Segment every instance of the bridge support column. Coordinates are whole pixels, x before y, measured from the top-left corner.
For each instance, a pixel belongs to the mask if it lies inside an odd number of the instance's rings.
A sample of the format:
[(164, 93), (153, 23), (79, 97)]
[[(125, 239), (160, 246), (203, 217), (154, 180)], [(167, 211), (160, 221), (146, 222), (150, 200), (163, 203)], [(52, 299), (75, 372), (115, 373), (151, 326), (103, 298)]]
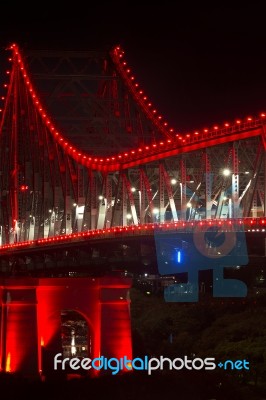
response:
[[(88, 357), (92, 359), (100, 356), (120, 358), (126, 356), (129, 360), (132, 356), (130, 310), (129, 289), (131, 285), (131, 279), (123, 277), (105, 277), (101, 278), (25, 278), (17, 280), (7, 279), (0, 281), (2, 298), (1, 311), (1, 346), (0, 350), (1, 370), (8, 372), (18, 372), (29, 377), (35, 377), (41, 374), (46, 377), (58, 377), (65, 373), (63, 369), (54, 370), (54, 358), (58, 353), (62, 353), (61, 331), (62, 327), (61, 316), (62, 311), (69, 310), (79, 313), (86, 321), (91, 334), (87, 342), (91, 341), (91, 349)], [(97, 375), (98, 371), (89, 371), (93, 375)]]
[(121, 358), (125, 356), (129, 359), (132, 359), (131, 334), (130, 309), (130, 302), (128, 292), (129, 287), (121, 282), (118, 281), (112, 285), (108, 278), (102, 282), (103, 286), (101, 290), (101, 354), (106, 357), (112, 357)]

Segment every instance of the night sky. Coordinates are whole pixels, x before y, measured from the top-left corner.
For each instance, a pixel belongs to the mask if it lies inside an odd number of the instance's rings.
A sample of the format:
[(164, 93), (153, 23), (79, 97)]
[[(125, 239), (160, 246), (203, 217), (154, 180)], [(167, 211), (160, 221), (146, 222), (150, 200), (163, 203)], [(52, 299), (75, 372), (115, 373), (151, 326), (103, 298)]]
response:
[(206, 5), (194, 6), (193, 3), (181, 7), (179, 2), (162, 1), (160, 5), (110, 1), (99, 5), (87, 3), (86, 7), (81, 3), (60, 6), (47, 3), (38, 3), (34, 8), (24, 3), (18, 6), (12, 3), (1, 6), (0, 48), (5, 57), (5, 47), (14, 42), (25, 49), (40, 49), (77, 50), (108, 49), (120, 43), (125, 52), (125, 56), (140, 85), (157, 109), (176, 130), (186, 132), (194, 129), (209, 128), (217, 124), (257, 115), (266, 110), (266, 21), (264, 11), (257, 5), (236, 7), (232, 6), (216, 5), (210, 8)]

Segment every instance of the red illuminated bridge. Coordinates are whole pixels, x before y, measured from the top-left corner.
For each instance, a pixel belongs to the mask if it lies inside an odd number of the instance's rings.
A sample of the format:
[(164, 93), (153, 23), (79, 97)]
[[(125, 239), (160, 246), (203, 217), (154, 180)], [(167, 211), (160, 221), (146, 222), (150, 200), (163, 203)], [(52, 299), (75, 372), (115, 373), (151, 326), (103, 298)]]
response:
[[(256, 116), (184, 134), (171, 127), (155, 107), (137, 81), (120, 47), (115, 47), (109, 52), (25, 52), (14, 44), (7, 49), (8, 63), (2, 97), (0, 127), (0, 263), (2, 299), (1, 369), (8, 371), (42, 371), (47, 355), (56, 351), (59, 338), (59, 318), (61, 310), (76, 307), (91, 328), (91, 354), (108, 354), (115, 357), (117, 347), (125, 355), (131, 356), (129, 299), (127, 292), (131, 285), (126, 277), (111, 276), (114, 271), (124, 270), (156, 272), (155, 233), (176, 233), (180, 238), (195, 231), (204, 232), (216, 225), (223, 232), (242, 231), (246, 233), (250, 256), (256, 258), (256, 265), (260, 265), (265, 256), (266, 190), (266, 114), (262, 113)], [(24, 354), (19, 348), (20, 342), (26, 340), (23, 332), (28, 321), (35, 327), (24, 348)], [(74, 292), (81, 290), (81, 300), (76, 299)], [(30, 351), (37, 355), (31, 360), (28, 356)], [(105, 337), (105, 329), (109, 329), (109, 338)], [(68, 297), (68, 287), (72, 294)]]

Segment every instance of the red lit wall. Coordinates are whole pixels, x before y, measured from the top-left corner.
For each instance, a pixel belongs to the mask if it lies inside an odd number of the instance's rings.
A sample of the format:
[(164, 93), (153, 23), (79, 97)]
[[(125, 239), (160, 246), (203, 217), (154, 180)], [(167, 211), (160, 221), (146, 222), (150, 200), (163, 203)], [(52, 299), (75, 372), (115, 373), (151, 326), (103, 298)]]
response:
[(121, 285), (119, 281), (111, 287), (102, 287), (101, 292), (101, 354), (106, 357), (112, 357), (121, 358), (125, 356), (132, 360), (131, 323), (130, 316), (129, 288), (128, 284)]
[(34, 286), (34, 280), (30, 280), (30, 286), (26, 286), (25, 282), (15, 279), (5, 281), (7, 284), (2, 290), (2, 305), (1, 309), (2, 313), (1, 334), (1, 367), (3, 371), (12, 372), (23, 371), (25, 375), (31, 375), (34, 370), (37, 374), (38, 360), (37, 335), (37, 315), (36, 292)]
[(26, 375), (37, 375), (41, 373), (45, 375), (53, 374), (53, 359), (56, 354), (62, 352), (61, 337), (61, 310), (73, 310), (79, 313), (86, 319), (92, 338), (92, 352), (89, 356), (93, 358), (102, 356), (119, 358), (125, 356), (131, 358), (132, 354), (129, 291), (131, 280), (127, 278), (106, 277), (104, 278), (46, 278), (34, 279), (28, 278), (14, 279), (10, 278), (0, 281), (2, 298), (1, 311), (0, 361), (2, 370), (9, 372), (20, 372)]

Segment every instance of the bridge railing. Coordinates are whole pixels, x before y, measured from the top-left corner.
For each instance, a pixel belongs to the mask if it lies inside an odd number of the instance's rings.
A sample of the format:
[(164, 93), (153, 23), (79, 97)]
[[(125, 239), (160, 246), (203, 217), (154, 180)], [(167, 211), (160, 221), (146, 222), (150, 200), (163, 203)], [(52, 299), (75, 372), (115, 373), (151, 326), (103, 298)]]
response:
[[(216, 139), (233, 134), (247, 131), (262, 127), (263, 123), (264, 122), (262, 118), (256, 118), (256, 119), (226, 127), (214, 129), (210, 131), (206, 132), (200, 132), (188, 133), (183, 135), (177, 134), (175, 139), (172, 140), (170, 139), (149, 145), (142, 148), (137, 149), (128, 151), (123, 154), (118, 155), (114, 160), (110, 159), (110, 164), (117, 162), (117, 158), (121, 160), (122, 162), (133, 161), (139, 158), (140, 159), (146, 156), (156, 155), (160, 154), (177, 147), (181, 148), (189, 145), (198, 143), (209, 140)], [(105, 161), (103, 158), (101, 162)]]

